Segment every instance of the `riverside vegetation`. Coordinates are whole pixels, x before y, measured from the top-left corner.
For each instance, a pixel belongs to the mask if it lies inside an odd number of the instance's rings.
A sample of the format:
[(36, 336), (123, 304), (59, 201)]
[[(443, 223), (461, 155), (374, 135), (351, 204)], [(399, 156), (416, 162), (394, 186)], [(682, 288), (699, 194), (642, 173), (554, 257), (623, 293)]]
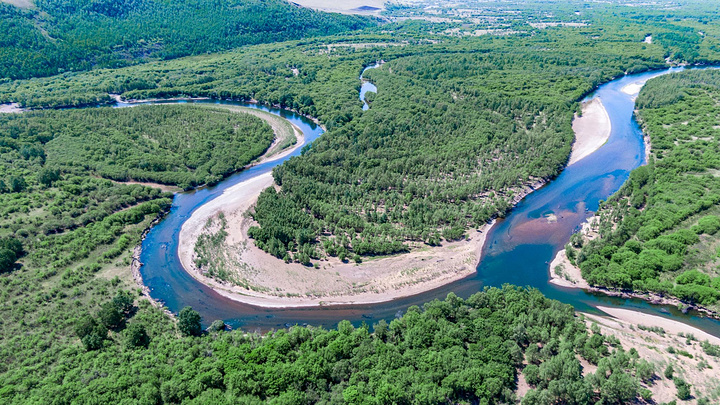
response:
[[(269, 146), (268, 128), (255, 120), (185, 107), (26, 112), (17, 116), (1, 116), (1, 132), (21, 124), (13, 133), (0, 132), (0, 177), (4, 182), (0, 236), (0, 298), (0, 402), (195, 403), (362, 403), (507, 403), (523, 393), (514, 393), (522, 378), (533, 389), (524, 395), (523, 403), (619, 403), (650, 395), (646, 390), (659, 373), (632, 352), (575, 319), (572, 308), (544, 298), (538, 291), (508, 287), (483, 291), (466, 300), (453, 296), (408, 310), (402, 318), (370, 328), (342, 322), (333, 330), (297, 327), (260, 336), (239, 331), (227, 332), (221, 320), (203, 335), (198, 313), (185, 308), (176, 322), (139, 295), (129, 273), (131, 251), (153, 219), (170, 204), (170, 195), (148, 186), (120, 184), (101, 177), (150, 180), (184, 187), (215, 180), (253, 156), (213, 149), (225, 134), (205, 131), (204, 118), (229, 131), (225, 119), (247, 126), (252, 132), (223, 145), (245, 151)], [(642, 8), (617, 14), (612, 5), (599, 5), (588, 27), (539, 30), (513, 36), (458, 39), (435, 34), (435, 25), (412, 22), (345, 35), (247, 47), (231, 52), (136, 65), (120, 69), (100, 69), (144, 60), (194, 53), (195, 37), (179, 35), (177, 46), (185, 50), (176, 54), (148, 51), (139, 39), (115, 49), (82, 48), (87, 42), (51, 41), (27, 21), (42, 13), (12, 9), (2, 3), (3, 12), (30, 13), (1, 20), (24, 27), (9, 43), (35, 38), (41, 46), (27, 46), (28, 52), (53, 54), (52, 47), (68, 46), (82, 62), (89, 55), (107, 55), (108, 62), (32, 64), (6, 76), (0, 87), (0, 102), (15, 102), (24, 107), (51, 108), (111, 103), (110, 92), (129, 98), (191, 96), (251, 100), (280, 105), (320, 119), (329, 132), (274, 174), (283, 191), (265, 194), (257, 212), (259, 244), (279, 255), (302, 259), (334, 253), (373, 254), (406, 250), (410, 241), (433, 243), (462, 236), (466, 228), (507, 211), (519, 186), (559, 173), (570, 151), (570, 122), (580, 97), (600, 83), (620, 74), (665, 66), (665, 57), (686, 62), (718, 61), (714, 10), (675, 11), (683, 18), (670, 22), (663, 13)], [(363, 113), (356, 94), (360, 69), (381, 58), (390, 62), (367, 74), (380, 87), (370, 111)], [(34, 80), (10, 79), (53, 74), (60, 65), (77, 70), (98, 66), (90, 73), (72, 72)], [(111, 20), (89, 9), (76, 15), (74, 21)], [(344, 21), (319, 14), (321, 27), (348, 27)], [(123, 25), (144, 21), (152, 32), (158, 20), (133, 20), (130, 15), (118, 19)], [(175, 127), (164, 116), (189, 123), (174, 139)], [(300, 231), (290, 233), (272, 221), (292, 221)], [(641, 43), (648, 30), (658, 33), (653, 44)], [(187, 151), (175, 147), (181, 140), (193, 146)], [(222, 40), (234, 37), (212, 27)], [(3, 48), (6, 56), (22, 50)], [(207, 19), (182, 21), (204, 25)], [(82, 148), (74, 137), (88, 139)], [(389, 46), (360, 47), (370, 42)], [(590, 374), (587, 363), (600, 366)], [(120, 122), (128, 133), (117, 132)], [(693, 390), (683, 383), (683, 394)]]
[(644, 87), (637, 100), (638, 116), (652, 146), (649, 164), (633, 171), (627, 183), (600, 208), (597, 221), (600, 237), (585, 244), (581, 237), (573, 237), (574, 247), (580, 251), (569, 250), (571, 257), (576, 256), (584, 278), (592, 285), (674, 296), (689, 304), (697, 304), (715, 309), (720, 298), (720, 284), (718, 255), (720, 222), (720, 165), (718, 145), (720, 138), (719, 120), (720, 72), (713, 70), (683, 72), (652, 79)]
[[(98, 263), (108, 263), (137, 243), (138, 234), (150, 219), (169, 206), (171, 195), (153, 187), (114, 183), (107, 179), (155, 181), (173, 185), (186, 186), (217, 180), (251, 162), (270, 146), (274, 135), (271, 128), (258, 118), (221, 109), (184, 106), (141, 106), (122, 109), (102, 108), (91, 110), (45, 111), (0, 116), (0, 235), (3, 272), (12, 270), (16, 260), (26, 253), (21, 271), (3, 279), (6, 286), (25, 286), (24, 277), (51, 278), (60, 273), (64, 287), (73, 287), (102, 266)], [(48, 297), (68, 293), (56, 288)]]
[(320, 13), (278, 0), (237, 0), (229, 1), (187, 0), (168, 2), (153, 0), (96, 0), (92, 1), (70, 0), (37, 0), (27, 2), (31, 7), (19, 8), (0, 1), (0, 31), (4, 33), (0, 46), (0, 78), (14, 79), (54, 75), (66, 71), (80, 71), (92, 68), (118, 67), (160, 59), (168, 59), (235, 48), (243, 45), (282, 41), (316, 35), (325, 35), (363, 28), (375, 24), (370, 18)]
[[(102, 304), (97, 317), (85, 316), (76, 328), (86, 348), (74, 344), (57, 354), (63, 364), (45, 368), (46, 361), (32, 360), (36, 366), (3, 370), (0, 397), (7, 402), (33, 402), (52, 397), (58, 403), (82, 402), (109, 403), (121, 398), (121, 403), (357, 403), (447, 403), (468, 402), (495, 404), (514, 402), (518, 375), (533, 388), (524, 395), (523, 404), (572, 403), (621, 403), (649, 393), (644, 385), (651, 384), (657, 370), (631, 350), (625, 352), (613, 337), (600, 334), (598, 329), (589, 332), (583, 322), (575, 318), (572, 307), (544, 297), (539, 291), (509, 287), (488, 289), (464, 300), (450, 294), (446, 300), (410, 308), (402, 318), (377, 324), (372, 334), (366, 325), (355, 328), (345, 320), (334, 330), (298, 327), (261, 336), (238, 331), (226, 332), (224, 323), (216, 322), (202, 337), (199, 316), (189, 308), (179, 312), (180, 337), (161, 312), (144, 301), (138, 310), (123, 293)], [(595, 373), (584, 372), (580, 361), (598, 365)]]
[[(576, 101), (598, 84), (620, 74), (664, 66), (673, 42), (666, 46), (643, 44), (641, 34), (628, 40), (625, 28), (611, 25), (607, 29), (543, 30), (532, 36), (482, 37), (463, 40), (429, 40), (428, 28), (411, 26), (394, 34), (378, 33), (259, 46), (227, 54), (199, 57), (86, 74), (70, 74), (34, 81), (17, 81), (0, 86), (0, 100), (17, 102), (28, 107), (79, 105), (109, 100), (108, 93), (120, 93), (127, 98), (146, 98), (185, 95), (258, 101), (287, 107), (318, 118), (329, 130), (299, 158), (294, 158), (274, 171), (275, 182), (283, 188), (279, 192), (269, 189), (261, 195), (252, 217), (259, 223), (250, 233), (259, 247), (280, 258), (307, 263), (329, 256), (355, 258), (404, 252), (419, 244), (435, 245), (445, 240), (462, 240), (468, 227), (479, 227), (493, 217), (506, 213), (523, 186), (557, 176), (567, 160), (573, 135), (571, 127), (572, 115), (579, 107)], [(379, 59), (389, 60), (383, 67), (366, 72), (380, 89), (369, 112), (362, 113), (357, 97), (358, 75), (364, 65)], [(393, 46), (356, 49), (351, 45), (379, 41)], [(712, 58), (716, 55), (709, 51), (697, 57)], [(333, 40), (349, 46), (327, 46)]]

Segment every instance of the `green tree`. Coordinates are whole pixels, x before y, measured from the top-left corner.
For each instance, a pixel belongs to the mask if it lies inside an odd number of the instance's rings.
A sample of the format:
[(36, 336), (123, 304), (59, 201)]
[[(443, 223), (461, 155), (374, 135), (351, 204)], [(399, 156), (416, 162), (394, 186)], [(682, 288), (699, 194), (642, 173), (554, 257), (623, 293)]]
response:
[(12, 270), (16, 261), (17, 257), (15, 253), (11, 250), (3, 248), (0, 248), (0, 272), (6, 272)]
[(112, 302), (120, 313), (124, 314), (128, 314), (133, 308), (133, 298), (129, 292), (122, 290), (120, 290), (113, 299)]
[(49, 187), (55, 182), (60, 179), (60, 174), (59, 170), (55, 169), (43, 168), (38, 175), (38, 181), (47, 187)]
[(141, 347), (147, 348), (149, 344), (150, 340), (145, 328), (142, 324), (136, 323), (132, 323), (127, 327), (125, 331), (126, 347), (130, 348), (134, 348)]
[(27, 184), (23, 176), (14, 176), (10, 178), (10, 191), (16, 193), (22, 192), (23, 191), (27, 188)]
[(104, 342), (107, 337), (107, 328), (100, 324), (90, 315), (86, 315), (80, 319), (75, 326), (75, 332), (80, 339), (87, 351), (97, 350), (102, 348)]
[(124, 321), (124, 317), (114, 302), (110, 301), (101, 305), (101, 308), (98, 314), (100, 321), (106, 328), (110, 329), (114, 329), (119, 327)]
[(191, 308), (192, 307), (187, 306), (180, 311), (178, 315), (178, 327), (181, 332), (182, 333), (187, 336), (198, 336), (202, 333), (201, 324), (201, 317), (199, 313)]

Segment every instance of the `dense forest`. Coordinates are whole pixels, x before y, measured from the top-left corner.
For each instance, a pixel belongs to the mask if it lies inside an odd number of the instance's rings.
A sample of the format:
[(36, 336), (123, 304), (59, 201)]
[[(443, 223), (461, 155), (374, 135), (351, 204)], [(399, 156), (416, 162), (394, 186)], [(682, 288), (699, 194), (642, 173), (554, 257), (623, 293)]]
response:
[[(0, 137), (5, 140), (5, 145), (18, 150), (23, 157), (41, 157), (46, 165), (66, 173), (83, 173), (89, 171), (98, 176), (119, 181), (139, 181), (160, 183), (187, 188), (201, 184), (212, 184), (229, 174), (242, 168), (264, 152), (273, 141), (274, 135), (270, 126), (256, 117), (219, 108), (173, 105), (160, 106), (141, 106), (117, 109), (105, 108), (65, 111), (41, 111), (18, 115), (0, 116)], [(41, 146), (22, 143), (30, 133), (42, 142)], [(9, 140), (19, 136), (21, 140), (14, 142)]]
[[(17, 259), (27, 254), (22, 263), (33, 270), (28, 276), (45, 279), (59, 273), (72, 286), (74, 277), (86, 277), (101, 267), (96, 262), (78, 269), (66, 268), (90, 257), (107, 264), (137, 243), (137, 224), (153, 217), (168, 206), (170, 195), (150, 187), (114, 183), (108, 179), (154, 181), (172, 185), (187, 186), (217, 180), (249, 163), (268, 148), (274, 136), (270, 127), (259, 118), (222, 109), (186, 106), (141, 106), (136, 108), (50, 111), (0, 115), (0, 242), (0, 272), (12, 271)], [(24, 277), (16, 276), (5, 280), (24, 284)]]
[[(260, 225), (249, 232), (259, 246), (277, 257), (307, 263), (325, 256), (355, 257), (403, 252), (418, 244), (432, 245), (464, 237), (466, 230), (507, 212), (523, 186), (557, 176), (567, 160), (572, 139), (571, 119), (578, 106), (576, 101), (600, 83), (625, 72), (634, 72), (665, 66), (666, 46), (642, 43), (643, 34), (628, 38), (624, 28), (602, 29), (598, 27), (539, 31), (532, 36), (480, 37), (461, 40), (429, 40), (423, 25), (409, 24), (405, 38), (380, 33), (340, 37), (337, 45), (327, 46), (328, 39), (258, 46), (232, 53), (198, 57), (86, 74), (67, 74), (41, 80), (11, 82), (0, 86), (0, 100), (30, 107), (53, 107), (110, 101), (108, 93), (117, 93), (127, 98), (169, 97), (183, 95), (259, 101), (282, 106), (319, 118), (329, 131), (303, 153), (275, 170), (274, 177), (282, 191), (268, 190), (261, 196), (253, 216)], [(371, 109), (363, 113), (357, 96), (358, 76), (363, 67), (381, 58), (388, 61), (383, 67), (365, 73), (379, 88)], [(354, 47), (371, 41), (394, 46)]]
[[(649, 393), (641, 386), (651, 384), (659, 370), (637, 356), (637, 351), (624, 351), (613, 336), (604, 336), (575, 317), (573, 307), (545, 298), (539, 291), (510, 287), (488, 289), (464, 300), (451, 294), (444, 300), (409, 308), (402, 318), (376, 324), (372, 334), (367, 326), (354, 327), (345, 320), (335, 330), (295, 327), (261, 336), (240, 331), (227, 331), (222, 321), (214, 322), (207, 332), (202, 332), (199, 315), (189, 307), (179, 313), (177, 328), (144, 299), (135, 307), (131, 295), (122, 291), (108, 300), (106, 286), (94, 281), (82, 293), (92, 296), (90, 304), (80, 307), (61, 297), (52, 305), (70, 313), (68, 324), (39, 323), (36, 327), (56, 335), (71, 327), (75, 336), (61, 352), (43, 353), (29, 346), (1, 354), (24, 368), (0, 364), (0, 397), (3, 403), (31, 403), (51, 398), (57, 403), (187, 403), (370, 404), (409, 403), (417, 404), (460, 403), (498, 404), (515, 402), (519, 374), (532, 388), (524, 395), (523, 404), (571, 403), (576, 404), (623, 403)], [(594, 374), (583, 370), (580, 359), (598, 367)], [(19, 344), (22, 333), (3, 337)]]
[(159, 59), (168, 59), (235, 48), (243, 45), (275, 42), (360, 29), (375, 24), (371, 19), (364, 17), (322, 13), (297, 6), (281, 0), (186, 0), (178, 1), (144, 0), (34, 0), (29, 8), (21, 8), (0, 1), (0, 32), (4, 32), (0, 44), (0, 78), (16, 79), (52, 75), (64, 72), (124, 66)]
[(720, 222), (720, 150), (718, 146), (720, 139), (720, 72), (716, 70), (684, 71), (649, 80), (637, 99), (638, 117), (652, 144), (650, 163), (633, 171), (627, 183), (601, 207), (597, 218), (600, 238), (583, 244), (582, 238), (573, 237), (574, 248), (581, 248), (579, 252), (571, 251), (571, 257), (576, 255), (584, 278), (592, 285), (672, 295), (688, 303), (716, 307), (720, 294), (720, 285), (718, 253)]
[[(54, 110), (50, 109), (113, 103), (112, 93), (127, 98), (198, 96), (276, 104), (319, 119), (328, 132), (273, 174), (283, 189), (264, 193), (254, 214), (260, 225), (253, 232), (258, 244), (278, 256), (304, 261), (327, 255), (373, 255), (404, 251), (416, 244), (462, 238), (466, 230), (508, 211), (521, 186), (557, 175), (566, 162), (572, 138), (570, 123), (580, 98), (599, 84), (619, 75), (666, 66), (666, 61), (720, 61), (715, 14), (691, 7), (668, 19), (663, 10), (632, 9), (618, 15), (611, 6), (600, 5), (587, 26), (527, 30), (513, 35), (458, 38), (438, 33), (436, 25), (414, 21), (375, 28), (369, 19), (317, 13), (275, 0), (253, 2), (132, 0), (118, 2), (38, 1), (28, 10), (0, 3), (0, 26), (6, 34), (0, 41), (0, 102), (45, 110), (0, 116), (0, 300), (0, 403), (508, 403), (516, 400), (521, 380), (530, 387), (522, 403), (615, 404), (649, 396), (647, 388), (664, 377), (633, 350), (624, 351), (613, 336), (605, 336), (576, 317), (571, 307), (546, 299), (538, 291), (512, 287), (485, 290), (465, 300), (455, 296), (408, 309), (401, 318), (367, 327), (343, 322), (331, 330), (299, 326), (262, 335), (228, 330), (223, 322), (202, 318), (189, 307), (172, 317), (143, 297), (131, 275), (132, 253), (145, 229), (170, 207), (172, 194), (124, 180), (143, 180), (185, 187), (212, 182), (254, 160), (272, 141), (271, 129), (259, 120), (221, 110), (186, 106)], [(710, 116), (690, 116), (698, 110), (716, 114), (717, 78), (687, 77), (678, 99), (676, 82), (640, 97), (641, 115), (657, 149), (655, 162), (639, 173), (607, 207), (624, 200), (639, 204), (622, 211), (623, 219), (653, 215), (642, 240), (633, 233), (622, 243), (583, 247), (585, 262), (606, 264), (590, 271), (600, 275), (618, 252), (680, 263), (679, 268), (656, 269), (658, 285), (670, 286), (675, 293), (716, 290), (713, 265), (719, 213), (714, 211), (714, 131)], [(361, 69), (378, 60), (388, 63), (366, 75), (379, 86), (370, 110), (363, 112), (357, 94)], [(299, 38), (303, 40), (248, 46), (221, 54), (205, 53), (250, 44)], [(660, 178), (673, 171), (686, 174), (680, 183)], [(693, 190), (693, 198), (681, 199), (680, 187)], [(674, 121), (662, 122), (663, 108), (673, 113)], [(652, 45), (641, 42), (649, 32), (656, 36)], [(344, 32), (370, 25), (362, 34)], [(664, 222), (667, 212), (676, 223)]]

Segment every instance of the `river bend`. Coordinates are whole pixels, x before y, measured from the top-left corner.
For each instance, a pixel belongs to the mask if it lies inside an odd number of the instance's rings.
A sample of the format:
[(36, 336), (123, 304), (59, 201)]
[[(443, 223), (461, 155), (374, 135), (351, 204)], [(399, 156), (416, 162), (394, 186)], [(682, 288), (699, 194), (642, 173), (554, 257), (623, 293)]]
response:
[[(411, 305), (419, 305), (436, 298), (442, 299), (450, 292), (466, 297), (488, 286), (500, 286), (505, 283), (536, 287), (549, 297), (572, 305), (579, 311), (598, 313), (597, 306), (621, 307), (678, 320), (720, 337), (720, 322), (693, 313), (683, 314), (673, 307), (653, 305), (638, 299), (622, 299), (549, 284), (548, 264), (579, 227), (598, 207), (598, 203), (618, 190), (633, 169), (644, 163), (644, 147), (641, 130), (633, 117), (634, 97), (620, 91), (624, 86), (677, 70), (668, 70), (624, 76), (601, 86), (588, 98), (599, 97), (605, 106), (612, 124), (612, 132), (606, 144), (592, 154), (566, 169), (555, 179), (520, 202), (505, 219), (499, 221), (489, 234), (477, 273), (464, 279), (418, 295), (377, 304), (312, 308), (258, 308), (225, 298), (196, 280), (183, 269), (178, 258), (178, 235), (183, 224), (195, 209), (221, 194), (225, 189), (250, 178), (267, 172), (290, 157), (258, 165), (231, 176), (215, 186), (178, 194), (174, 198), (171, 210), (167, 217), (151, 229), (142, 244), (140, 272), (153, 297), (175, 312), (188, 305), (199, 311), (206, 325), (216, 319), (225, 320), (229, 325), (250, 331), (284, 327), (297, 324), (331, 327), (345, 318), (356, 324), (364, 322), (372, 324), (382, 319), (388, 320), (400, 315)], [(306, 144), (310, 144), (323, 130), (309, 119), (289, 111), (239, 102), (201, 101), (205, 103), (229, 104), (262, 109), (287, 119), (304, 131)], [(547, 221), (548, 214), (556, 214), (557, 222)]]

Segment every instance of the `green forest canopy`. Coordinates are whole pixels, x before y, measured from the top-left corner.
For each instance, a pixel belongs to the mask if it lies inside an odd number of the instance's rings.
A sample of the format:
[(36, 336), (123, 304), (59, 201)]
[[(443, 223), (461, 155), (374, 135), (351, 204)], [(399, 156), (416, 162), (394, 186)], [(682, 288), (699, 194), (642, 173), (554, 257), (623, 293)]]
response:
[(80, 71), (92, 68), (120, 67), (158, 59), (169, 59), (230, 49), (246, 45), (282, 41), (359, 29), (375, 24), (371, 18), (318, 12), (280, 0), (177, 0), (173, 1), (151, 0), (33, 0), (34, 6), (24, 10), (0, 1), (0, 32), (4, 33), (0, 41), (0, 78), (17, 79), (52, 75), (68, 71)]
[(243, 167), (262, 154), (272, 142), (274, 135), (271, 127), (257, 117), (220, 108), (164, 105), (127, 108), (101, 108), (88, 110), (43, 111), (0, 115), (0, 237), (20, 242), (24, 250), (5, 246), (0, 252), (13, 251), (17, 260), (23, 250), (28, 252), (25, 264), (44, 274), (52, 275), (67, 270), (71, 276), (76, 272), (65, 268), (93, 255), (102, 247), (117, 245), (100, 254), (103, 262), (109, 262), (137, 242), (126, 227), (143, 221), (147, 216), (156, 214), (169, 204), (169, 196), (154, 188), (135, 185), (116, 184), (106, 179), (151, 181), (180, 186), (189, 186), (217, 180)]
[[(5, 403), (28, 403), (52, 398), (58, 403), (117, 403), (176, 403), (199, 404), (265, 403), (378, 404), (400, 403), (417, 404), (460, 403), (500, 404), (514, 402), (519, 372), (533, 388), (524, 396), (523, 404), (574, 403), (578, 404), (619, 403), (637, 398), (644, 384), (652, 384), (653, 366), (639, 358), (636, 351), (625, 352), (613, 336), (603, 336), (598, 329), (588, 330), (583, 321), (575, 318), (573, 307), (546, 298), (538, 291), (512, 287), (482, 291), (465, 300), (450, 294), (447, 299), (409, 308), (403, 318), (376, 324), (372, 334), (366, 325), (356, 328), (344, 320), (334, 331), (300, 326), (260, 336), (239, 331), (225, 332), (223, 322), (215, 322), (209, 333), (196, 337), (197, 313), (187, 308), (181, 312), (181, 338), (163, 313), (143, 299), (135, 309), (122, 291), (111, 300), (81, 308), (62, 298), (53, 305), (70, 312), (67, 318), (84, 344), (77, 343), (78, 338), (69, 338), (62, 352), (42, 353), (27, 345), (23, 334), (3, 335), (7, 343), (24, 349), (2, 353), (17, 366), (0, 365), (0, 398)], [(598, 366), (595, 372), (584, 375), (580, 358)], [(38, 328), (57, 334), (48, 324)]]

